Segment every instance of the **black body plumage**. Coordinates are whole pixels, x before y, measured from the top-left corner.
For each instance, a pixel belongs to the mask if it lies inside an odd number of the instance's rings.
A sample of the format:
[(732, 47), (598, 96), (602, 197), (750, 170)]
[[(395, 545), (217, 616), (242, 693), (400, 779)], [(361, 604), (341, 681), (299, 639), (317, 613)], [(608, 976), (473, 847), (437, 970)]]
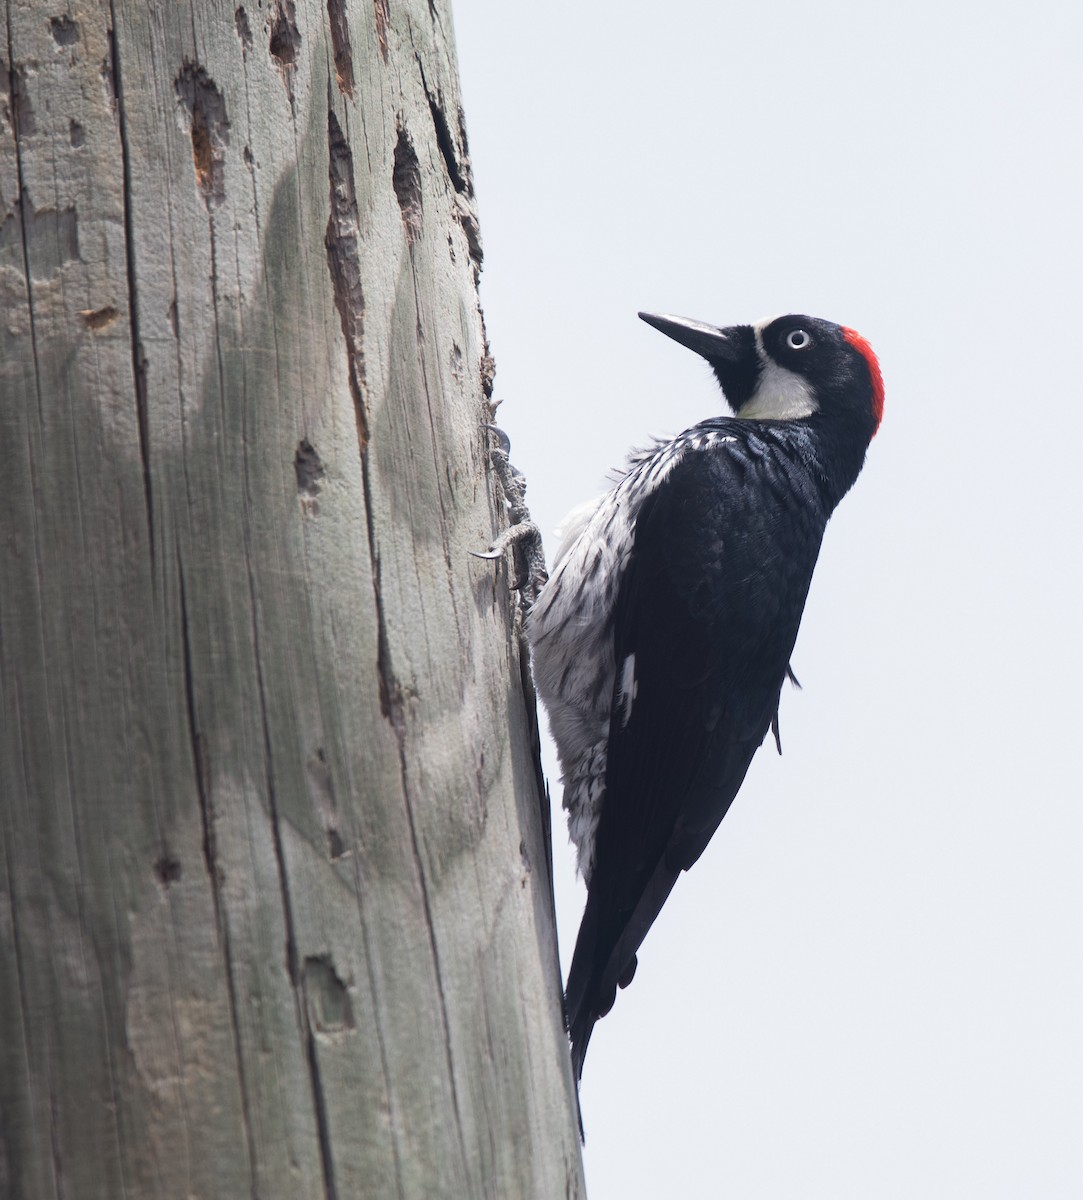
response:
[(858, 474), (882, 407), (882, 386), (872, 351), (852, 332), (803, 316), (726, 330), (668, 318), (646, 318), (709, 359), (738, 415), (709, 420), (634, 460), (625, 476), (579, 523), (562, 550), (529, 623), (539, 689), (548, 706), (564, 773), (566, 805), (589, 892), (567, 983), (566, 1002), (575, 1071), (578, 1078), (594, 1024), (635, 971), (637, 951), (680, 874), (697, 861), (737, 794), (755, 753), (773, 725), (827, 520)]

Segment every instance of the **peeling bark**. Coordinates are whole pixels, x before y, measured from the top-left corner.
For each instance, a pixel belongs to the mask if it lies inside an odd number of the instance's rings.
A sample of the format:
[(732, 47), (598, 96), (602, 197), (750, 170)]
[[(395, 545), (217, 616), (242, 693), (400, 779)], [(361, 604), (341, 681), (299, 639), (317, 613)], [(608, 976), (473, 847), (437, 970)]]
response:
[(7, 0), (0, 67), (0, 433), (6, 479), (0, 545), (0, 1194), (38, 1197), (583, 1196), (574, 1096), (561, 1015), (545, 809), (529, 683), (506, 579), (472, 556), (506, 520), (489, 475), (486, 428), (493, 371), (475, 291), (481, 250), (447, 9), (424, 0), (286, 0), (224, 8), (96, 0), (76, 9)]

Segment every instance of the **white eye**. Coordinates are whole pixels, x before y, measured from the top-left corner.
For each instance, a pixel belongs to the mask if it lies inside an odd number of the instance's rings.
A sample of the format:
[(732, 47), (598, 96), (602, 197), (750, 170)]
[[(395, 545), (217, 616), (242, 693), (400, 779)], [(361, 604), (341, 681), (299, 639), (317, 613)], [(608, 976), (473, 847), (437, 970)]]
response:
[(793, 350), (802, 350), (810, 346), (812, 340), (810, 334), (803, 329), (795, 329), (788, 334), (785, 339), (785, 343), (787, 347)]

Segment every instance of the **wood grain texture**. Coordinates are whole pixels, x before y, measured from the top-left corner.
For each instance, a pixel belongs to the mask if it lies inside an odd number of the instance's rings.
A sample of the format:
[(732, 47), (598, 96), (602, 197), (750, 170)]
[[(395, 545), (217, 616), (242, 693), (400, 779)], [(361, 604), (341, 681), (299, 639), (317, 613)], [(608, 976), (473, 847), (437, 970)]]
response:
[(443, 0), (265, 0), (248, 4), (8, 1), (0, 68), (0, 648), (0, 1194), (33, 1197), (559, 1197), (584, 1195), (553, 927), (546, 800), (540, 792), (533, 712), (507, 580), (468, 552), (486, 545), (504, 518), (489, 474), (484, 430), (491, 367), (476, 292), (480, 247), (448, 10)]

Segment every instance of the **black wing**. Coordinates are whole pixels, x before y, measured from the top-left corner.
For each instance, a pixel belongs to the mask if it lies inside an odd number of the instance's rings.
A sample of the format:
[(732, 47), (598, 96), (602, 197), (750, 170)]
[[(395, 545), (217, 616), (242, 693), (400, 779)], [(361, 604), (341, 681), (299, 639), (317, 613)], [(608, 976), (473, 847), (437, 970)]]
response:
[(735, 796), (775, 714), (828, 515), (805, 468), (781, 447), (748, 434), (686, 455), (640, 509), (630, 562), (623, 577), (614, 616), (617, 681), (609, 735), (606, 790), (597, 834), (594, 869), (568, 981), (567, 1006), (575, 1069), (579, 1076), (593, 1024), (612, 1007), (617, 985), (626, 986), (635, 970), (637, 950), (681, 872), (697, 861)]

